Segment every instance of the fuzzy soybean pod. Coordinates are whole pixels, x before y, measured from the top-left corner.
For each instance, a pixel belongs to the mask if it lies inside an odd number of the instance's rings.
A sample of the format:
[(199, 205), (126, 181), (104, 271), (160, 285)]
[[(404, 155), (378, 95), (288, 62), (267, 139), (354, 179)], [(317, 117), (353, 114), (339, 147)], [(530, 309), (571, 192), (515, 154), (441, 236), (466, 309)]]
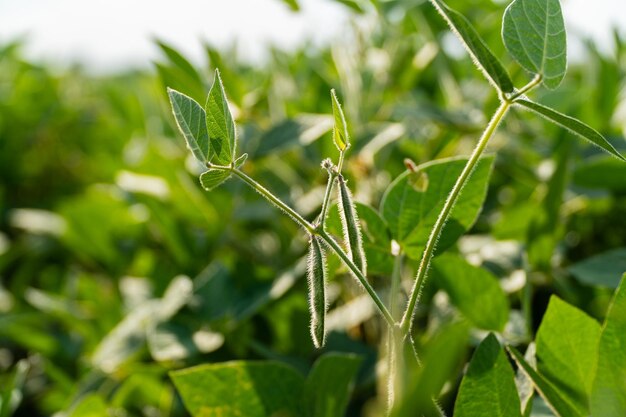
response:
[(338, 175), (339, 191), (339, 208), (340, 216), (343, 228), (344, 240), (347, 246), (348, 255), (349, 255), (357, 268), (366, 276), (366, 271), (367, 267), (365, 253), (364, 253), (362, 236), (360, 224), (355, 206), (352, 197), (352, 195), (342, 175)]
[(308, 268), (307, 272), (309, 295), (309, 306), (311, 318), (310, 325), (310, 331), (315, 348), (321, 348), (325, 342), (325, 320), (327, 307), (326, 296), (326, 263), (325, 254), (319, 239), (316, 235), (312, 235), (310, 239), (310, 244), (308, 258)]

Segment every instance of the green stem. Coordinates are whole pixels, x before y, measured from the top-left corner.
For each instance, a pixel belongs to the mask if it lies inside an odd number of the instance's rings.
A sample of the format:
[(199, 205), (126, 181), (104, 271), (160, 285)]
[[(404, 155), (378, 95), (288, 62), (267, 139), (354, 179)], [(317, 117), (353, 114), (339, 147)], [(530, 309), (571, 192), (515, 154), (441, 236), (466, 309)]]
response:
[(310, 234), (320, 236), (324, 241), (340, 258), (361, 284), (377, 306), (386, 322), (390, 326), (394, 326), (394, 321), (386, 307), (378, 295), (362, 273), (334, 239), (327, 233), (323, 230), (318, 230), (310, 223), (294, 210), (253, 179), (238, 169), (233, 167), (211, 165), (209, 168), (229, 170), (253, 188), (269, 201), (284, 211)]
[(333, 237), (323, 230), (315, 231), (336, 254), (337, 254), (370, 296), (381, 313), (389, 326), (394, 326), (395, 323), (393, 318), (380, 298), (361, 271), (353, 262), (347, 254), (343, 250)]
[(311, 234), (315, 234), (315, 227), (289, 206), (277, 197), (275, 196), (268, 190), (253, 179), (238, 169), (233, 167), (220, 167), (212, 166), (212, 168), (221, 169), (225, 168), (229, 170), (249, 185), (269, 201), (290, 216), (298, 224)]
[(453, 187), (445, 202), (444, 206), (438, 217), (428, 238), (413, 286), (410, 295), (408, 304), (400, 324), (403, 334), (407, 335), (411, 328), (414, 314), (418, 299), (432, 259), (436, 245), (445, 224), (463, 188), (473, 171), (495, 130), (511, 105), (511, 101), (507, 100), (503, 100), (490, 121), (477, 144), (468, 161)]
[(542, 78), (541, 74), (537, 74), (529, 83), (516, 92), (506, 99), (506, 101), (512, 102), (513, 101), (519, 97), (523, 95), (532, 89), (540, 83), (541, 83), (542, 79)]
[(318, 227), (324, 228), (326, 218), (329, 205), (330, 198), (336, 177), (338, 177), (334, 174), (329, 172), (329, 176), (327, 185), (321, 210), (320, 216), (318, 222)]

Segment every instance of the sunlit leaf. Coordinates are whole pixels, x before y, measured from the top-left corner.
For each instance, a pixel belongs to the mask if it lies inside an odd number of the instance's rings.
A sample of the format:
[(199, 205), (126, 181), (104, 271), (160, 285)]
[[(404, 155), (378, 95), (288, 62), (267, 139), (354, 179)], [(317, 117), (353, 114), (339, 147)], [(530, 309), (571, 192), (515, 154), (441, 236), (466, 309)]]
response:
[(204, 109), (193, 99), (177, 91), (168, 88), (168, 93), (177, 124), (185, 139), (188, 147), (194, 155), (202, 164), (206, 164), (211, 159), (212, 153), (209, 144), (209, 136), (206, 124), (206, 115)]
[(566, 49), (566, 36), (564, 23), (559, 0), (514, 0), (505, 11), (503, 21), (502, 34), (505, 46), (514, 58), (528, 71), (542, 76), (542, 81), (546, 87), (553, 89), (559, 85), (565, 74), (567, 64)]
[(206, 119), (206, 125), (210, 142), (210, 146), (218, 164), (227, 165), (235, 159), (237, 141), (235, 124), (230, 111), (225, 91), (220, 76), (219, 70), (216, 70), (213, 84), (211, 88), (205, 105)]

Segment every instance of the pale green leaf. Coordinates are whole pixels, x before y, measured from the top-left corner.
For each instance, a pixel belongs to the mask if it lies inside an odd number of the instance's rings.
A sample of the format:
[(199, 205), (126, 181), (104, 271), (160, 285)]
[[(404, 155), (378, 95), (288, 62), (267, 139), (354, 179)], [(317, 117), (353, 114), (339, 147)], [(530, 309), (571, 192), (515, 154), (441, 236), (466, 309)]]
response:
[(526, 99), (518, 99), (514, 102), (525, 108), (530, 110), (552, 122), (589, 141), (614, 156), (626, 162), (626, 158), (619, 153), (601, 134), (591, 127), (576, 119), (556, 111), (556, 110)]
[(593, 380), (590, 376), (594, 374), (598, 353), (598, 344), (600, 336), (600, 324), (586, 314), (556, 297), (552, 296), (536, 337), (536, 348), (537, 370), (560, 391), (562, 395), (579, 408), (589, 413), (589, 400)]
[(580, 282), (587, 285), (592, 285), (612, 288), (616, 288), (619, 284), (621, 275), (626, 271), (626, 248), (616, 248), (599, 254), (574, 264), (568, 268), (569, 272)]
[(342, 152), (346, 150), (350, 145), (350, 137), (348, 131), (347, 125), (343, 111), (341, 105), (338, 100), (334, 89), (331, 89), (331, 95), (332, 105), (334, 121), (333, 134), (333, 139), (338, 149)]
[(515, 386), (513, 370), (500, 344), (494, 335), (490, 333), (477, 348), (473, 355), (466, 374), (463, 378), (455, 404), (454, 417), (521, 417), (521, 411), (520, 400)]
[(109, 416), (108, 407), (104, 400), (100, 395), (93, 393), (84, 396), (74, 407), (69, 414), (69, 417), (102, 417)]
[(212, 155), (209, 143), (209, 136), (206, 124), (206, 116), (205, 112), (197, 102), (191, 98), (175, 90), (168, 88), (167, 90), (177, 125), (184, 136), (188, 147), (199, 161), (205, 164), (210, 160)]
[(324, 355), (316, 361), (306, 380), (303, 393), (302, 408), (306, 417), (331, 417), (344, 416), (354, 383), (354, 379), (361, 363), (361, 359), (357, 356), (352, 354), (333, 353)]
[[(418, 166), (414, 172), (407, 171), (395, 179), (386, 191), (381, 203), (381, 213), (388, 225), (393, 237), (409, 257), (419, 260), (425, 244), (448, 195), (467, 162), (467, 157), (460, 157), (434, 161)], [(473, 225), (480, 212), (486, 193), (494, 157), (489, 155), (480, 160), (460, 195), (443, 230), (437, 246), (438, 250), (445, 250)], [(428, 178), (428, 185), (425, 190), (421, 187), (416, 187), (412, 177), (423, 175), (424, 172)]]
[(454, 10), (450, 8), (441, 0), (430, 0), (433, 5), (444, 18), (452, 30), (460, 40), (472, 58), (474, 62), (483, 73), (490, 83), (503, 92), (508, 93), (513, 91), (514, 87), (509, 75), (501, 63), (493, 54), (486, 44), (466, 18)]
[(268, 361), (263, 362), (243, 361), (233, 361), (224, 363), (202, 365), (173, 372), (170, 375), (189, 413), (194, 417), (268, 417), (272, 416), (291, 417), (299, 417), (300, 400), (305, 378), (292, 368), (278, 362)]
[(234, 163), (235, 167), (235, 168), (239, 168), (246, 162), (248, 158), (248, 154), (246, 153), (244, 153), (236, 159)]
[(626, 274), (624, 274), (610, 306), (603, 326), (599, 345), (597, 370), (592, 390), (591, 405), (591, 415), (606, 417), (622, 417), (626, 415)]
[(210, 191), (214, 189), (231, 177), (231, 171), (222, 169), (209, 169), (209, 170), (200, 175), (200, 181), (202, 186), (205, 190)]
[(213, 84), (211, 88), (205, 105), (206, 117), (206, 124), (212, 150), (218, 164), (227, 165), (231, 163), (235, 158), (236, 150), (236, 131), (235, 124), (230, 111), (225, 91), (220, 76), (219, 70), (216, 70)]
[(485, 269), (471, 265), (464, 259), (457, 255), (443, 254), (433, 261), (434, 276), (436, 281), (448, 294), (452, 303), (478, 328), (497, 331), (501, 331), (507, 323), (510, 309), (509, 303), (504, 292), (501, 288), (497, 278)]
[(502, 29), (502, 35), (505, 46), (518, 63), (529, 72), (541, 75), (543, 84), (550, 89), (554, 89), (559, 85), (565, 74), (567, 65), (566, 49), (566, 36), (564, 23), (559, 0), (514, 0), (505, 10)]
[(585, 417), (584, 411), (578, 409), (561, 394), (548, 380), (529, 365), (521, 354), (513, 347), (507, 345), (507, 349), (521, 370), (529, 377), (536, 389), (557, 417)]

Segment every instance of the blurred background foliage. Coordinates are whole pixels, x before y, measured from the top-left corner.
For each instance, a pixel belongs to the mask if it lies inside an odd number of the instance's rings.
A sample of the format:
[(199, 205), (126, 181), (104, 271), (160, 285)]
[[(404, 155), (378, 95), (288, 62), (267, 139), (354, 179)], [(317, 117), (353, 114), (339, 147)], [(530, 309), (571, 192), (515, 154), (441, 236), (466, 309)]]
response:
[[(215, 68), (220, 69), (238, 124), (242, 150), (251, 155), (244, 169), (310, 219), (317, 215), (326, 182), (320, 160), (337, 155), (329, 133), (332, 127), (330, 88), (339, 90), (354, 139), (345, 170), (358, 202), (377, 208), (386, 186), (404, 170), (404, 157), (419, 163), (454, 155), (468, 154), (498, 99), (430, 6), (421, 0), (364, 2), (341, 1), (356, 14), (349, 36), (321, 49), (306, 45), (293, 51), (272, 50), (264, 65), (245, 64), (234, 50), (219, 50), (206, 44), (206, 64), (196, 67), (170, 45), (158, 42), (162, 55), (152, 70), (93, 76), (77, 67), (62, 71), (23, 59), (19, 42), (0, 45), (0, 372), (1, 416), (187, 416), (167, 374), (168, 370), (235, 359), (277, 359), (306, 372), (318, 355), (309, 339), (304, 262), (306, 239), (296, 226), (235, 179), (210, 193), (203, 192), (196, 179), (201, 169), (189, 158), (170, 111), (164, 87), (175, 87), (203, 103)], [(485, 206), (477, 224), (453, 249), (498, 275), (512, 308), (504, 336), (511, 344), (528, 345), (553, 293), (601, 320), (626, 258), (626, 168), (591, 146), (530, 115), (513, 110), (489, 147), (497, 156)], [(563, 85), (555, 92), (537, 91), (535, 98), (594, 126), (624, 153), (626, 38), (617, 34), (607, 53), (585, 40), (583, 57), (571, 64)], [(364, 359), (348, 410), (348, 416), (379, 416), (375, 365), (383, 344), (382, 327), (360, 289), (331, 256), (331, 331), (325, 351), (355, 352)], [(464, 365), (484, 333), (459, 331), (457, 312), (432, 279), (419, 310), (415, 344), (426, 360), (446, 360), (446, 366), (431, 365), (445, 391), (441, 406), (450, 411)], [(471, 20), (496, 54), (503, 57), (518, 86), (526, 83), (529, 77), (507, 58), (499, 36), (503, 5), (483, 0), (450, 2)], [(382, 291), (388, 286), (390, 263), (384, 259), (376, 264), (373, 284)], [(417, 266), (410, 260), (403, 276), (409, 282)]]

